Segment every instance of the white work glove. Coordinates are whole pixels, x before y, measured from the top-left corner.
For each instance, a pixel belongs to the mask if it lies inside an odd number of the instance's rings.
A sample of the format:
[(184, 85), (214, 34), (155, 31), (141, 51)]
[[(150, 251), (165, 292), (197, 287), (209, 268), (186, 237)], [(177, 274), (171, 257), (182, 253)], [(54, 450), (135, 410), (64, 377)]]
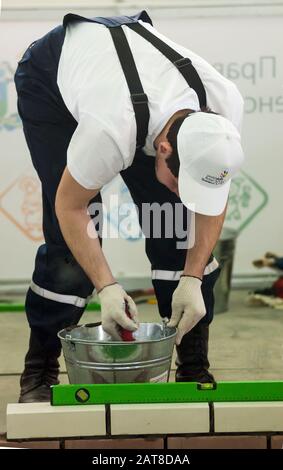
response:
[[(98, 292), (98, 296), (101, 304), (101, 309), (102, 327), (114, 340), (121, 340), (120, 332), (121, 328), (128, 330), (132, 332), (137, 330), (138, 326), (138, 314), (136, 305), (132, 298), (130, 297), (118, 283), (116, 283), (105, 287)], [(128, 317), (125, 310), (126, 308), (126, 301), (128, 304), (128, 308), (131, 318)]]
[(181, 276), (179, 283), (173, 294), (172, 301), (172, 316), (167, 326), (177, 327), (176, 344), (179, 345), (184, 335), (190, 331), (206, 314), (206, 310), (201, 289), (201, 280), (195, 277), (187, 276)]

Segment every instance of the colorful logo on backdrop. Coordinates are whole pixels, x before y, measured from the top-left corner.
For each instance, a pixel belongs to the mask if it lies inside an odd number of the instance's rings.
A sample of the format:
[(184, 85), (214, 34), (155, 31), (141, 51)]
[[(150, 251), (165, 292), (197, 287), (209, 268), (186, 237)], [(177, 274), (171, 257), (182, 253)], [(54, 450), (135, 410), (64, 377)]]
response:
[[(39, 241), (43, 239), (42, 228), (42, 220), (41, 189), (39, 180), (35, 174), (29, 170), (22, 174), (5, 189), (0, 195), (0, 211), (4, 215), (28, 238), (34, 241)], [(232, 179), (228, 208), (225, 222), (225, 226), (240, 232), (249, 224), (264, 207), (267, 203), (268, 199), (266, 192), (248, 175), (241, 171), (237, 176)], [(111, 211), (104, 215), (107, 220), (122, 238), (135, 243), (143, 237), (139, 225), (138, 217), (128, 189), (123, 182), (119, 186), (117, 192), (118, 197), (117, 202), (117, 206), (111, 207)], [(122, 202), (124, 205), (124, 218), (121, 225), (118, 207)], [(14, 202), (15, 198), (20, 202), (15, 210)]]
[(17, 129), (21, 126), (21, 121), (19, 116), (15, 108), (15, 102), (13, 102), (11, 98), (15, 96), (14, 89), (14, 71), (8, 62), (0, 62), (0, 131), (4, 130), (9, 132)]
[[(112, 203), (110, 210), (104, 215), (105, 223), (109, 222), (117, 233), (116, 232), (116, 237), (119, 237), (131, 242), (135, 242), (140, 240), (143, 236), (139, 224), (138, 216), (132, 199), (129, 191), (127, 187), (124, 182), (121, 182), (117, 191), (117, 198), (116, 203)], [(123, 213), (121, 219), (121, 206), (123, 206)]]
[(241, 170), (232, 180), (229, 196), (229, 201), (225, 221), (225, 226), (234, 230), (241, 232), (246, 226), (250, 224), (255, 217), (261, 212), (268, 202), (268, 196), (264, 189), (250, 176)]
[[(227, 212), (225, 222), (225, 226), (234, 230), (240, 233), (251, 222), (266, 205), (268, 201), (268, 197), (265, 191), (254, 179), (244, 172), (240, 171), (237, 176), (232, 179)], [(119, 204), (123, 203), (128, 205), (127, 218), (127, 224), (122, 224), (118, 216), (118, 208), (113, 208), (107, 215), (108, 220), (119, 233), (122, 238), (132, 242), (140, 240), (143, 236), (139, 226), (138, 216), (133, 204), (130, 193), (128, 189), (122, 181), (118, 189), (119, 199)], [(221, 175), (224, 179), (228, 176), (228, 171), (224, 170)]]
[[(11, 183), (5, 190), (0, 193), (0, 212), (24, 234), (28, 238), (33, 241), (37, 242), (43, 240), (42, 225), (42, 214), (41, 191), (41, 187), (40, 182), (36, 174), (30, 170), (23, 173)], [(16, 199), (17, 204), (13, 203)]]

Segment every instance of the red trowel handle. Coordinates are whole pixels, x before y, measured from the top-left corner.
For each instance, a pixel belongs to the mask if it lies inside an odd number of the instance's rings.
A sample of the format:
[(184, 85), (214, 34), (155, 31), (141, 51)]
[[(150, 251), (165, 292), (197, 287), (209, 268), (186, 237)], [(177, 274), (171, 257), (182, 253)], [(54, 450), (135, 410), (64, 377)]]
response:
[[(133, 341), (135, 340), (132, 332), (123, 328), (122, 327), (120, 331), (120, 335), (122, 339), (122, 340), (126, 342)], [(129, 302), (125, 301), (125, 312), (130, 319), (131, 317), (129, 309), (128, 303)]]

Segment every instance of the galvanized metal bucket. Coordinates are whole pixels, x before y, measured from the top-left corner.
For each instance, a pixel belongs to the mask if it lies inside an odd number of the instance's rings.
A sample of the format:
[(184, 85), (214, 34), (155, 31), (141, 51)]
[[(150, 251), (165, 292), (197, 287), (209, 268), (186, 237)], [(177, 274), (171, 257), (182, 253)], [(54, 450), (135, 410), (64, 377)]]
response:
[(167, 382), (169, 378), (172, 356), (176, 332), (175, 328), (168, 327), (164, 324), (154, 323), (141, 323), (138, 329), (134, 334), (135, 342), (114, 341), (102, 328), (100, 323), (73, 326), (60, 331), (58, 335), (62, 344), (70, 384), (113, 383), (162, 382)]

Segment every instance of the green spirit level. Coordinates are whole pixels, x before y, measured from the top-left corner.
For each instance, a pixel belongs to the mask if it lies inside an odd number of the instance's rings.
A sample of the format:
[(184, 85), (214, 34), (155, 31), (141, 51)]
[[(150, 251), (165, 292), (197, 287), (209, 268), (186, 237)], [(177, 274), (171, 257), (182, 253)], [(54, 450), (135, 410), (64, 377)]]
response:
[(66, 405), (114, 404), (173, 403), (208, 402), (263, 401), (283, 401), (283, 381), (264, 381), (232, 382), (226, 381), (212, 384), (186, 383), (162, 383), (108, 384), (56, 385), (52, 387), (51, 400), (51, 404), (55, 406)]
[[(1, 302), (0, 300), (0, 313), (10, 313), (19, 312), (21, 313), (25, 312), (25, 307), (24, 303), (18, 303), (11, 301), (12, 302), (5, 301), (7, 302)], [(100, 311), (101, 307), (99, 303), (95, 302), (90, 302), (87, 306), (85, 310), (90, 311)]]

